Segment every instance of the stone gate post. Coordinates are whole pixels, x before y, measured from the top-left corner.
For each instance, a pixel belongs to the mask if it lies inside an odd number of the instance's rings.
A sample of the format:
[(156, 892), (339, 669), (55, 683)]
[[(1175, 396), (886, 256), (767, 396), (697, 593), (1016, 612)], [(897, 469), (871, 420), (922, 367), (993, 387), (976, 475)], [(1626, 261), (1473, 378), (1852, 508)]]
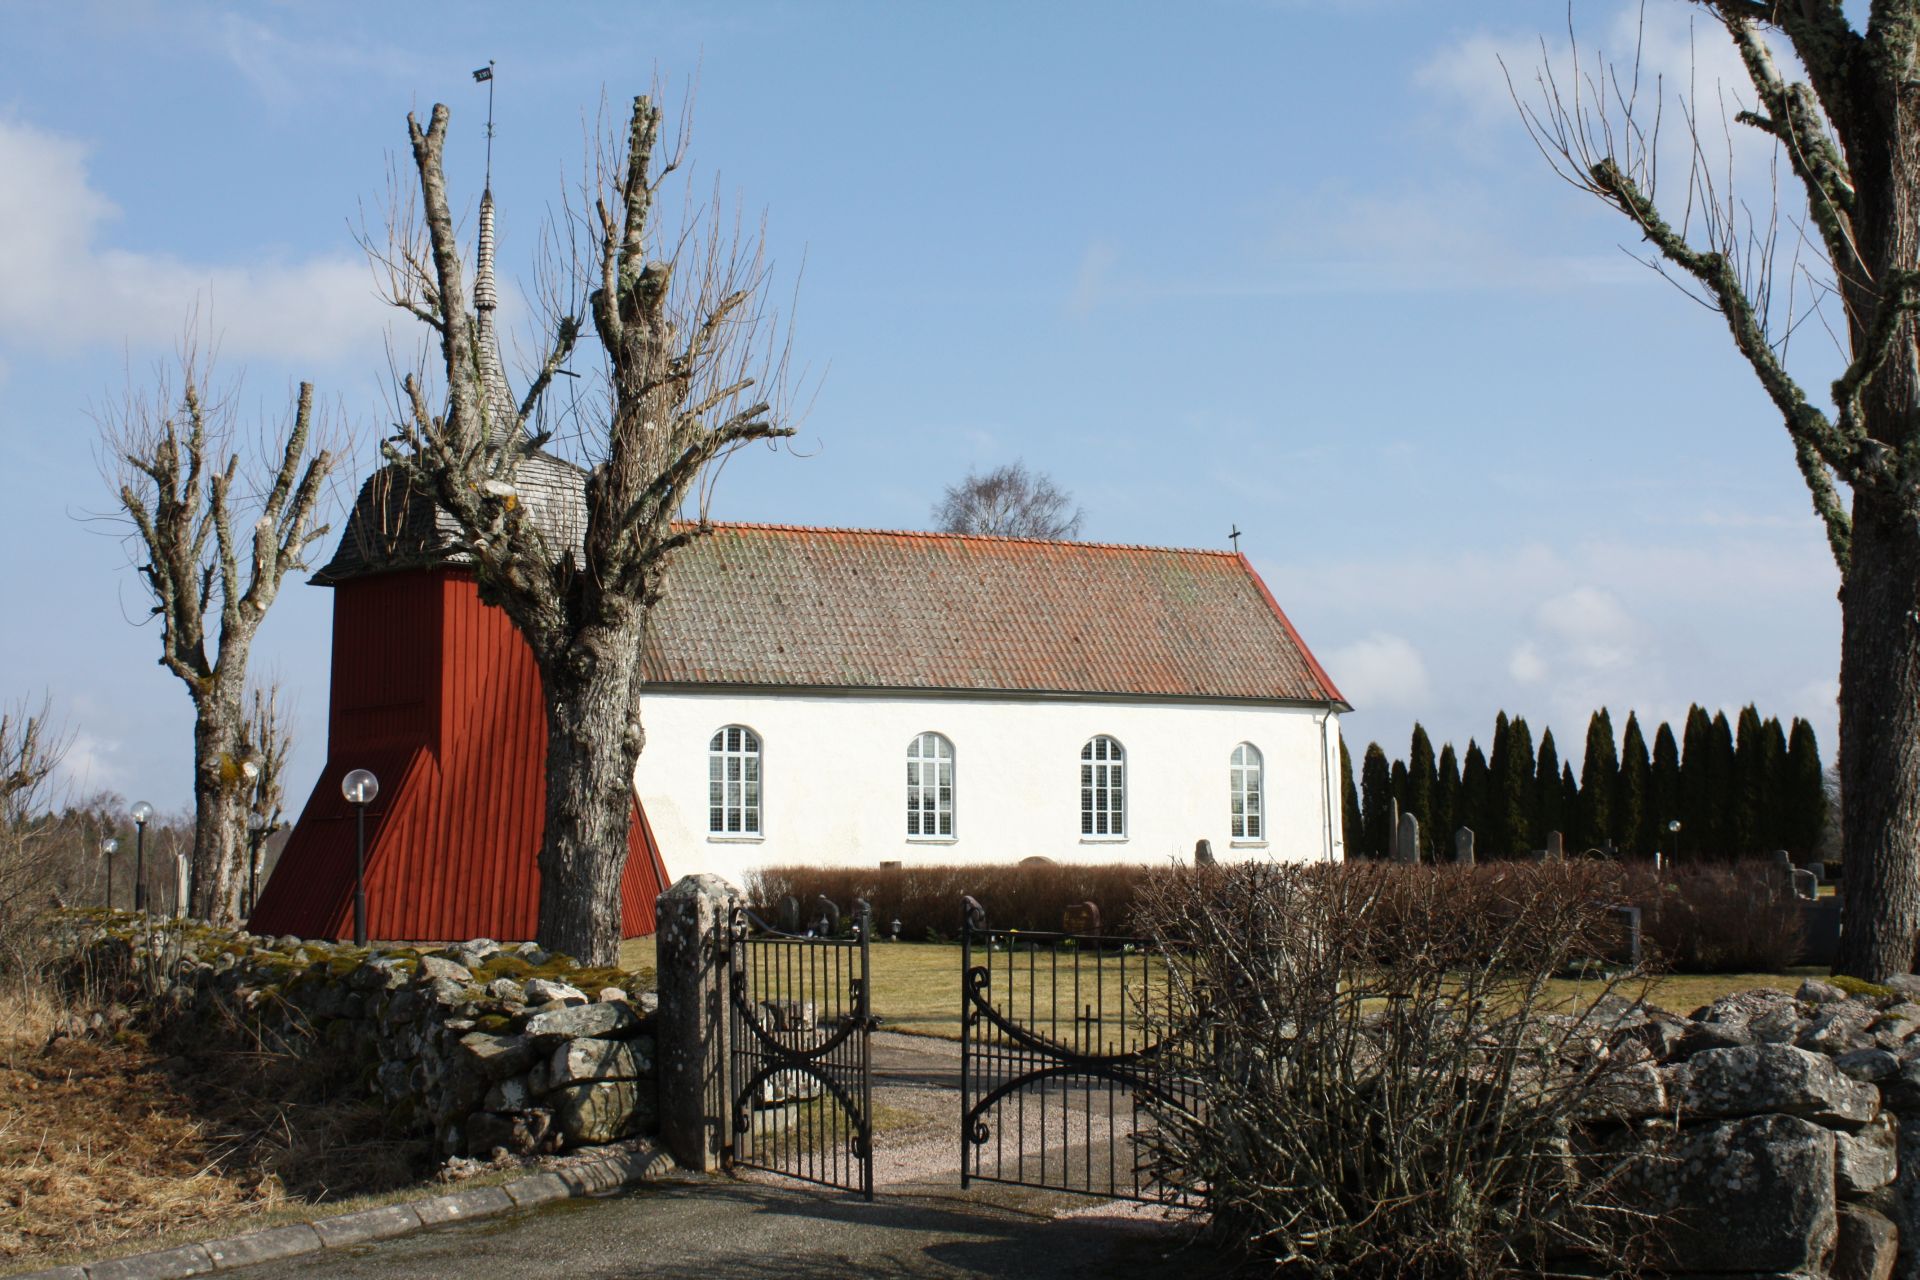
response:
[(677, 1163), (684, 1169), (711, 1172), (719, 1170), (730, 1122), (727, 1076), (729, 917), (735, 890), (718, 876), (705, 874), (682, 877), (656, 900), (658, 1008), (656, 1019), (660, 1135)]

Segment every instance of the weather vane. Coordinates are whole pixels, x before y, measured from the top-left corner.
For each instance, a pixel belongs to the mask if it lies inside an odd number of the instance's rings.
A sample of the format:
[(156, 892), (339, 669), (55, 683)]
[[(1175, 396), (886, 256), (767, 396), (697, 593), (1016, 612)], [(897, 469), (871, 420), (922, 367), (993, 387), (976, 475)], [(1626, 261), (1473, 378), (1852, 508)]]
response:
[(488, 84), (488, 113), (486, 131), (486, 184), (490, 189), (491, 145), (494, 135), (493, 109), (494, 101), (494, 73), (495, 61), (490, 59), (486, 67), (474, 70), (472, 74), (475, 82)]
[(1230, 539), (1233, 545), (1233, 550), (1237, 553), (1239, 549), (1238, 546), (1238, 540), (1242, 536), (1242, 532), (1237, 528), (1237, 523), (1234, 523), (1231, 528)]

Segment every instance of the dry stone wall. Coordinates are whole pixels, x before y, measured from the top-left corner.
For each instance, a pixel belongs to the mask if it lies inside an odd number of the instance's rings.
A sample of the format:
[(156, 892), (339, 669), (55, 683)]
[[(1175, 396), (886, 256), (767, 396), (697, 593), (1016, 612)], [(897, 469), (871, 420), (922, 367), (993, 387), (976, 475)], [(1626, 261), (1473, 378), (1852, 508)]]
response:
[(1673, 1269), (1688, 1274), (1790, 1275), (1855, 1280), (1920, 1276), (1920, 976), (1852, 994), (1826, 982), (1808, 981), (1795, 993), (1763, 989), (1729, 995), (1683, 1018), (1645, 1005), (1621, 1010), (1614, 1042), (1639, 1060), (1613, 1080), (1590, 1118), (1600, 1135), (1612, 1131), (1626, 1150), (1643, 1141), (1658, 1154), (1634, 1164), (1628, 1186), (1640, 1203), (1660, 1214)]
[(635, 991), (636, 976), (615, 970), (582, 969), (529, 943), (506, 946), (478, 939), (431, 951), (261, 937), (181, 922), (157, 924), (125, 914), (83, 921), (75, 941), (89, 973), (139, 976), (157, 991), (152, 1013), (161, 1030), (190, 1032), (195, 1019), (235, 1018), (276, 1049), (311, 1058), (315, 1069), (347, 1074), (385, 1102), (396, 1129), (430, 1135), (443, 1155), (487, 1157), (500, 1147), (521, 1156), (601, 1144), (658, 1131), (653, 991)]

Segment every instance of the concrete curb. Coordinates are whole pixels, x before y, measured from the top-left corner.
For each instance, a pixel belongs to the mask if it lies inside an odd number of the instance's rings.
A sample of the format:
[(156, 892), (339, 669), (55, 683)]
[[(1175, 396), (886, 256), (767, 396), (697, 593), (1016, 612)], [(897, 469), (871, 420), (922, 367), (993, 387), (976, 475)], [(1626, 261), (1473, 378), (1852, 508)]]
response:
[(613, 1153), (559, 1170), (533, 1174), (502, 1185), (481, 1187), (253, 1232), (234, 1237), (81, 1265), (71, 1265), (14, 1276), (10, 1280), (175, 1280), (233, 1270), (259, 1263), (366, 1244), (450, 1223), (476, 1220), (525, 1210), (551, 1201), (600, 1193), (660, 1178), (677, 1167), (658, 1144), (649, 1142), (633, 1150)]

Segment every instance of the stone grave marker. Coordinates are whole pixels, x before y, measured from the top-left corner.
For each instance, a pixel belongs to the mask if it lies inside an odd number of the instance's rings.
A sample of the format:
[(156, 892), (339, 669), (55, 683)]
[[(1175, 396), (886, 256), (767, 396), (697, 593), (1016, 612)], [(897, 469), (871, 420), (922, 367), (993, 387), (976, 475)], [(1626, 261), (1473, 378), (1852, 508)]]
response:
[(1463, 826), (1454, 831), (1454, 862), (1459, 865), (1470, 867), (1475, 866), (1475, 834), (1471, 828)]
[(1394, 853), (1394, 861), (1403, 864), (1416, 864), (1420, 861), (1419, 850), (1419, 821), (1415, 814), (1408, 812), (1399, 815), (1398, 822), (1396, 847)]

